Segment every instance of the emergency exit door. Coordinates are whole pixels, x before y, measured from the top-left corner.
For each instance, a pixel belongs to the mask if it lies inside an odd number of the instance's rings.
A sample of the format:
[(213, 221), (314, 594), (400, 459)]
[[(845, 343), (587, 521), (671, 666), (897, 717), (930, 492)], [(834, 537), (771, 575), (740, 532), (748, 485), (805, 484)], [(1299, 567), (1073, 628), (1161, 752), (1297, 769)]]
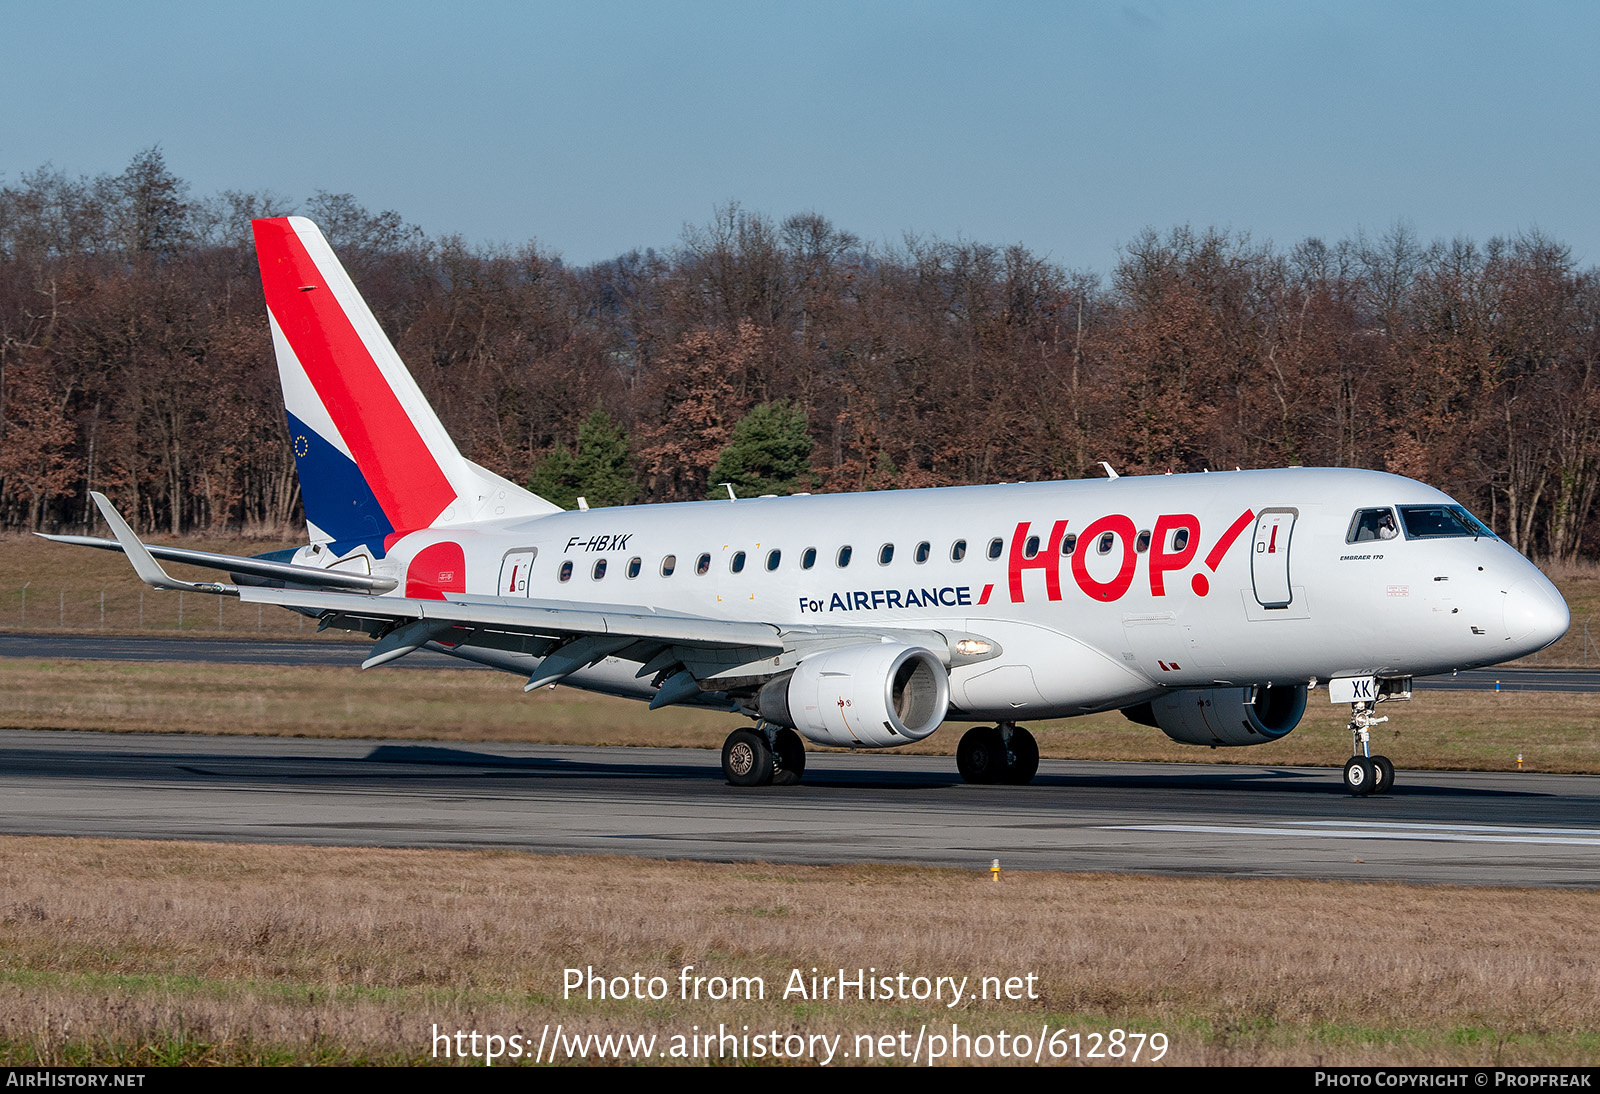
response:
[(1269, 609), (1286, 609), (1293, 600), (1290, 566), (1290, 544), (1298, 510), (1287, 508), (1262, 510), (1255, 525), (1251, 554), (1252, 576), (1255, 597), (1262, 607)]

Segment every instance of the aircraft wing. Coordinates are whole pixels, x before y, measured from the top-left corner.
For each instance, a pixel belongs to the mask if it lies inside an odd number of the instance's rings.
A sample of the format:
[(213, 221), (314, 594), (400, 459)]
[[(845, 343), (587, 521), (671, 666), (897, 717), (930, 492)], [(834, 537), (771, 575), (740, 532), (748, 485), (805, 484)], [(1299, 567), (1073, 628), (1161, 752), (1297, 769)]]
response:
[[(142, 544), (153, 558), (224, 571), (235, 577), (242, 575), (272, 581), (316, 587), (344, 589), (381, 593), (394, 589), (399, 582), (392, 578), (273, 561), (268, 559), (230, 555), (150, 544)], [(127, 553), (119, 540), (86, 536), (34, 533), (42, 538), (55, 542)]]
[(456, 596), (444, 600), (365, 595), (333, 591), (241, 587), (236, 591), (241, 601), (276, 605), (318, 615), (324, 626), (365, 632), (378, 639), (362, 668), (376, 667), (431, 643), (524, 653), (542, 659), (525, 686), (526, 691), (554, 682), (610, 656), (639, 663), (638, 677), (659, 676), (664, 687), (677, 673), (687, 673), (698, 691), (720, 691), (754, 686), (793, 668), (803, 656), (844, 645), (893, 641), (930, 648), (946, 665), (981, 659), (958, 653), (955, 643), (972, 635), (904, 629), (795, 626), (719, 619), (658, 611), (642, 606), (589, 604), (518, 598)]
[[(964, 632), (795, 625), (708, 618), (632, 605), (609, 605), (511, 597), (457, 596), (441, 599), (372, 595), (385, 590), (347, 580), (358, 575), (278, 563), (245, 566), (260, 561), (170, 548), (153, 548), (141, 542), (103, 495), (93, 497), (139, 577), (154, 588), (189, 590), (234, 596), (247, 603), (272, 604), (318, 617), (322, 626), (366, 633), (377, 640), (362, 668), (376, 667), (433, 643), (448, 649), (475, 647), (538, 658), (524, 689), (533, 690), (611, 657), (638, 662), (636, 678), (655, 677), (659, 689), (651, 707), (689, 700), (705, 693), (750, 689), (790, 670), (804, 657), (828, 648), (886, 641), (929, 648), (947, 667), (998, 656), (999, 646), (980, 638), (978, 653), (961, 640), (979, 638)], [(286, 588), (187, 582), (172, 578), (155, 559), (156, 551), (175, 561), (192, 562), (203, 555), (211, 567), (285, 581)], [(108, 544), (85, 537), (48, 537), (98, 548)]]

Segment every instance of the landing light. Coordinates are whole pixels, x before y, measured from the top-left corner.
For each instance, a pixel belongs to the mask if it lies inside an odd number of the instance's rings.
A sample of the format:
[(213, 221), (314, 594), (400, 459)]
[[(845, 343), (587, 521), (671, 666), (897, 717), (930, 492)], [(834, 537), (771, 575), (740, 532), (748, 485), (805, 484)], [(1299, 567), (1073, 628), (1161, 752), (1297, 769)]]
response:
[(971, 638), (958, 640), (955, 646), (955, 651), (964, 656), (976, 656), (989, 653), (992, 649), (990, 642)]

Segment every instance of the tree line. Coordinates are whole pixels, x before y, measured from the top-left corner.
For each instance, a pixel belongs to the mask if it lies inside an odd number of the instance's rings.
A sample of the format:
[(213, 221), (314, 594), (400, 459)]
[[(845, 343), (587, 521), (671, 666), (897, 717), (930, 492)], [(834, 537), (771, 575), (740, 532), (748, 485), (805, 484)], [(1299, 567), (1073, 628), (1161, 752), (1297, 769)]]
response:
[(77, 178), (43, 167), (0, 189), (0, 526), (16, 530), (88, 527), (88, 490), (110, 490), (145, 530), (173, 533), (287, 529), (302, 519), (249, 224), (253, 217), (299, 212), (317, 221), (462, 450), (473, 460), (568, 505), (584, 494), (591, 505), (704, 498), (730, 481), (741, 494), (878, 489), (1083, 477), (1107, 460), (1123, 474), (1300, 465), (1371, 467), (1418, 478), (1455, 495), (1522, 551), (1566, 560), (1596, 551), (1595, 494), (1600, 482), (1600, 296), (1595, 269), (1578, 269), (1568, 247), (1535, 231), (1497, 239), (1423, 242), (1404, 226), (1333, 242), (1311, 238), (1288, 248), (1217, 230), (1146, 230), (1126, 245), (1108, 276), (1066, 267), (1026, 248), (910, 236), (895, 244), (870, 244), (812, 211), (777, 220), (728, 204), (666, 251), (638, 250), (592, 265), (570, 265), (536, 244), (493, 248), (425, 234), (392, 211), (372, 213), (349, 195), (320, 192), (300, 204), (269, 193), (228, 192), (198, 199), (150, 148), (119, 174)]

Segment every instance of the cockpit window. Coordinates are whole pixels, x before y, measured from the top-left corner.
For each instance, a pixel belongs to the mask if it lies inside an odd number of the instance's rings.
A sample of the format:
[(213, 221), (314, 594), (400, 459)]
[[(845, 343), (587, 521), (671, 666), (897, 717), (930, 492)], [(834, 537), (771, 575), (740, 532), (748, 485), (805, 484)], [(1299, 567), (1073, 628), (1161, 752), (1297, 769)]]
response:
[(1393, 511), (1389, 507), (1358, 510), (1354, 515), (1347, 538), (1347, 543), (1355, 543), (1393, 539), (1398, 535), (1398, 531)]
[(1425, 506), (1401, 506), (1399, 510), (1407, 539), (1478, 537), (1494, 538), (1492, 531), (1462, 506), (1429, 505)]

